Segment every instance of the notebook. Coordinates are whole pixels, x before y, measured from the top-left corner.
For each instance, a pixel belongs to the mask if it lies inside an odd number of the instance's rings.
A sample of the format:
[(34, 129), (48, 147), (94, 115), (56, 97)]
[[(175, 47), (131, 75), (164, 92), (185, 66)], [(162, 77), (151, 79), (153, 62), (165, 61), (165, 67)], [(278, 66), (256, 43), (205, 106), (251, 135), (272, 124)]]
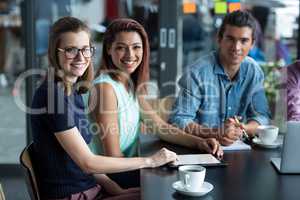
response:
[(204, 166), (218, 166), (225, 165), (227, 164), (220, 160), (219, 160), (212, 155), (210, 154), (187, 154), (183, 155), (178, 155), (178, 160), (170, 164), (170, 166), (175, 167), (183, 165), (196, 165), (198, 164)]
[(247, 144), (240, 140), (235, 141), (233, 144), (232, 144), (228, 146), (222, 146), (222, 147), (224, 151), (237, 150), (251, 150), (251, 146)]

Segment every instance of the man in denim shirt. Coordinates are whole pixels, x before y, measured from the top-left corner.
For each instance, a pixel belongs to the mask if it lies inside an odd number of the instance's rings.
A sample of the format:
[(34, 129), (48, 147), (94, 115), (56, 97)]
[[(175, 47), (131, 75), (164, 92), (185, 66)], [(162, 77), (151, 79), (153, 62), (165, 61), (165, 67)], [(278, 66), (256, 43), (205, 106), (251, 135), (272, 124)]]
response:
[[(254, 43), (255, 38), (255, 20), (248, 12), (240, 11), (235, 11), (225, 16), (222, 24), (218, 33), (218, 40), (219, 48), (217, 52), (213, 52), (197, 60), (181, 78), (179, 82), (180, 92), (178, 97), (174, 105), (172, 114), (170, 116), (170, 122), (175, 124), (189, 133), (203, 137), (213, 137), (218, 139), (222, 145), (229, 145), (241, 137), (243, 128), (250, 136), (255, 136), (256, 128), (261, 124), (268, 124), (270, 115), (263, 86), (264, 76), (263, 72), (259, 66), (254, 60), (247, 56)], [(243, 123), (239, 123), (232, 117), (240, 116)]]

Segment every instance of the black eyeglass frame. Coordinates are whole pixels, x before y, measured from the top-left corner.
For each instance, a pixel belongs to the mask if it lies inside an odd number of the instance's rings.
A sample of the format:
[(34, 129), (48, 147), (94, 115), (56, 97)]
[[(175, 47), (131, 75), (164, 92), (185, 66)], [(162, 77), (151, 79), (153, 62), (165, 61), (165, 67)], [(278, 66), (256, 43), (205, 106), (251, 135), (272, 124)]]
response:
[[(75, 47), (58, 48), (57, 49), (58, 51), (63, 52), (66, 58), (69, 59), (73, 59), (77, 57), (79, 52), (81, 52), (84, 57), (86, 58), (90, 58), (94, 56), (96, 48), (93, 46), (89, 46), (91, 47), (84, 47), (80, 49)], [(68, 49), (76, 49), (77, 53), (71, 56), (70, 56), (72, 54), (69, 54), (69, 57), (67, 54), (68, 53), (67, 50)], [(90, 50), (90, 55), (88, 56), (86, 56), (86, 54), (84, 50), (86, 49), (89, 48)]]

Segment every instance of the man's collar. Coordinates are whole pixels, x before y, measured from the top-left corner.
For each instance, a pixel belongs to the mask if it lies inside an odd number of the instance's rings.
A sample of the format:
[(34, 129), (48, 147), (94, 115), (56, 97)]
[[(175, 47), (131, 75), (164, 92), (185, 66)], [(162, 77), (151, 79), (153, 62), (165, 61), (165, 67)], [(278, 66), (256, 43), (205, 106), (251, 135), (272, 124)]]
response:
[(213, 70), (214, 74), (218, 75), (227, 76), (227, 75), (224, 70), (223, 66), (221, 64), (219, 57), (219, 51), (217, 51), (212, 54), (214, 54), (215, 64), (213, 67), (215, 68)]
[[(219, 51), (215, 51), (217, 52), (214, 52), (215, 62), (216, 60), (214, 67), (213, 72), (214, 70), (214, 74), (228, 77), (229, 78), (225, 71), (223, 66), (222, 65), (220, 61), (219, 55)], [(245, 66), (243, 64), (244, 60), (243, 60), (238, 71), (234, 80), (236, 81), (240, 81), (242, 79), (246, 76), (245, 70)]]

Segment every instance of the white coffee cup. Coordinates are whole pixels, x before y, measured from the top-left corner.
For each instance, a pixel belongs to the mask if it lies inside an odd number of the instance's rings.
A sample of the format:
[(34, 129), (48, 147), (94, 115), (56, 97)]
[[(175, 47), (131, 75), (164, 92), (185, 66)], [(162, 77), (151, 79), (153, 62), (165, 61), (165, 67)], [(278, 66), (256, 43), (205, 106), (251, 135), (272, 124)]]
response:
[(260, 139), (262, 143), (267, 144), (272, 144), (277, 139), (278, 135), (279, 128), (273, 125), (260, 125), (259, 127), (258, 125), (257, 131), (259, 138)]
[(184, 166), (180, 166), (179, 169), (179, 178), (183, 186), (187, 191), (194, 192), (201, 190), (202, 185), (203, 185), (206, 173), (206, 168), (202, 167), (204, 166), (196, 165), (186, 165)]

